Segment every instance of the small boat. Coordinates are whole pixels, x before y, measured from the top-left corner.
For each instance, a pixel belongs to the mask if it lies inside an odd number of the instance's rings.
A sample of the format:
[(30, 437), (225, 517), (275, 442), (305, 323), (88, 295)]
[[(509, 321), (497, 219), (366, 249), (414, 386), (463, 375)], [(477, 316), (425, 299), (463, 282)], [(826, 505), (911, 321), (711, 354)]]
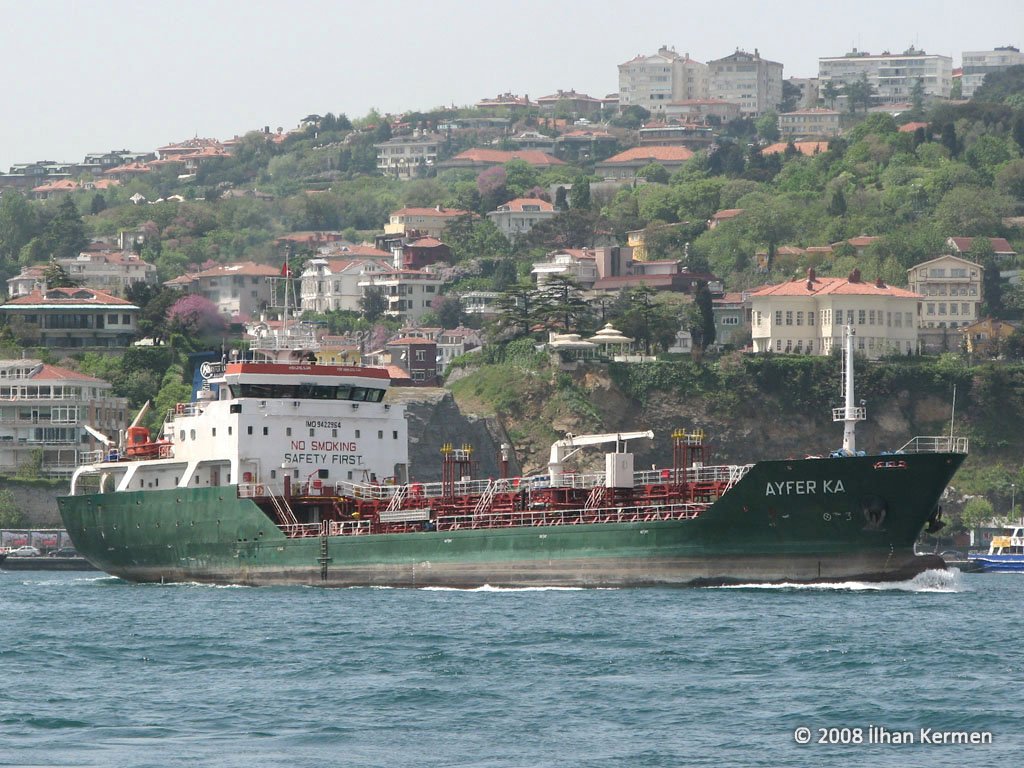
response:
[(983, 572), (1024, 572), (1024, 524), (1020, 523), (1004, 527), (1009, 535), (993, 536), (988, 553), (974, 553), (968, 554), (968, 561), (974, 564)]

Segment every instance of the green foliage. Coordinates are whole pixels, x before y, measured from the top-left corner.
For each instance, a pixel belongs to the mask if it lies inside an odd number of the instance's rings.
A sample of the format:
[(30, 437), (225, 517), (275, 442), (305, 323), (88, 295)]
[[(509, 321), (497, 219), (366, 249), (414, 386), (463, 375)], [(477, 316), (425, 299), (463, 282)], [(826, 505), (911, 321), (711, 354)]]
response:
[(24, 524), (25, 520), (23, 512), (18, 506), (12, 491), (5, 489), (0, 489), (0, 528), (19, 528)]
[(961, 519), (966, 528), (975, 528), (989, 525), (995, 514), (992, 504), (985, 497), (975, 496), (966, 503), (961, 514)]

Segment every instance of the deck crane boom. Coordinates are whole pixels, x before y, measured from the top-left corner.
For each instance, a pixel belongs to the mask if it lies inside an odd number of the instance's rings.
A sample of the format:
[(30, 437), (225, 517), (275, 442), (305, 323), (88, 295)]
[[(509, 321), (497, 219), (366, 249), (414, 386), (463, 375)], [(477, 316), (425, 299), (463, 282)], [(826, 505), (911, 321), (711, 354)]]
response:
[(568, 435), (564, 438), (551, 444), (548, 468), (550, 485), (556, 486), (562, 483), (563, 467), (564, 461), (585, 447), (613, 442), (617, 444), (630, 440), (643, 438), (654, 439), (654, 431), (645, 431), (595, 434), (589, 435)]

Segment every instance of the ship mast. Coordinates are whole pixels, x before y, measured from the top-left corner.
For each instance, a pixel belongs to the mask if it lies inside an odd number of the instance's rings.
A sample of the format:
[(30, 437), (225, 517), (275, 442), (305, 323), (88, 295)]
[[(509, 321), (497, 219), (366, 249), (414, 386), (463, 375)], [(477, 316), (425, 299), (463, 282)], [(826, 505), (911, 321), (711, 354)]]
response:
[(856, 455), (856, 423), (866, 419), (866, 407), (856, 405), (854, 386), (853, 344), (855, 331), (850, 324), (844, 327), (844, 346), (841, 370), (841, 386), (844, 399), (844, 407), (833, 408), (833, 422), (844, 422), (843, 446), (842, 450), (845, 455)]

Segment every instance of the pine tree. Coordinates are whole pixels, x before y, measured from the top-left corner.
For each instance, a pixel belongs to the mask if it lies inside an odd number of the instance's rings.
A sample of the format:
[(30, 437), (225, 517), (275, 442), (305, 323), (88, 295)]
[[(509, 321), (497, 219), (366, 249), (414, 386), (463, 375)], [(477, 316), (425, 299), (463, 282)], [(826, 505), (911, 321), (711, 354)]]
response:
[(75, 258), (88, 244), (83, 221), (75, 204), (70, 197), (66, 197), (61, 203), (46, 232), (47, 244), (54, 258)]

